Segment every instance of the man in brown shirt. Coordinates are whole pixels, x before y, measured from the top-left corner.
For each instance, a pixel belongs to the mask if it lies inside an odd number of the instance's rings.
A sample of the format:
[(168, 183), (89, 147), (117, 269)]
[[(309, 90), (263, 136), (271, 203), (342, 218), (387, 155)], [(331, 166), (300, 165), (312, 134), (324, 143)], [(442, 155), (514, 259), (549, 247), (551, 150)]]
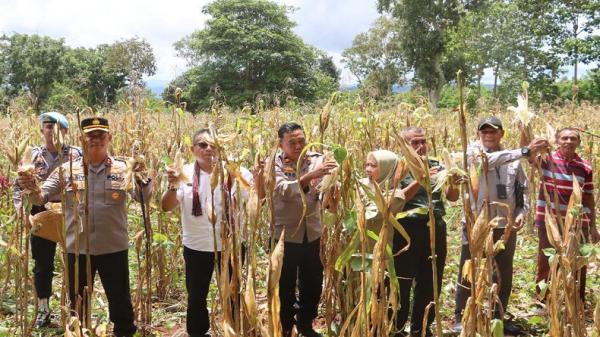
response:
[[(140, 193), (144, 193), (144, 200), (149, 200), (152, 184), (135, 184), (132, 190), (126, 182), (127, 166), (125, 162), (108, 155), (108, 149), (112, 136), (109, 131), (108, 121), (104, 118), (95, 117), (82, 120), (81, 125), (85, 139), (85, 147), (84, 158), (74, 162), (70, 171), (68, 163), (63, 165), (62, 170), (56, 169), (44, 183), (38, 195), (30, 194), (29, 199), (35, 204), (42, 205), (47, 202), (50, 196), (65, 192), (67, 234), (66, 239), (69, 273), (69, 293), (72, 307), (77, 308), (87, 282), (86, 272), (87, 254), (90, 258), (92, 279), (98, 271), (109, 303), (110, 320), (114, 323), (114, 334), (118, 337), (133, 336), (136, 330), (134, 323), (129, 283), (127, 216), (127, 203), (126, 192), (129, 191), (136, 200), (140, 197)], [(19, 185), (28, 188), (34, 183), (30, 177), (21, 176), (18, 181)], [(78, 279), (77, 292), (74, 284), (76, 259), (78, 259)], [(84, 202), (86, 196), (85, 183), (87, 177), (87, 211)], [(86, 238), (89, 234), (89, 244)], [(66, 186), (62, 186), (61, 179)]]
[[(323, 161), (321, 154), (310, 152), (300, 158), (302, 151), (306, 145), (306, 140), (302, 127), (298, 124), (289, 122), (282, 125), (278, 131), (280, 151), (277, 155), (275, 168), (276, 184), (274, 192), (275, 234), (278, 238), (285, 227), (284, 257), (279, 285), (281, 306), (280, 317), (285, 337), (290, 336), (294, 322), (294, 314), (296, 314), (296, 326), (299, 333), (307, 337), (317, 337), (322, 336), (313, 330), (312, 321), (317, 315), (318, 305), (322, 289), (323, 269), (320, 257), (320, 240), (322, 229), (320, 216), (321, 210), (320, 195), (315, 186), (316, 181), (326, 175), (337, 166), (336, 161)], [(303, 210), (302, 194), (304, 194), (306, 205), (306, 214), (302, 218)], [(297, 164), (300, 159), (300, 175), (296, 175)], [(295, 298), (297, 285), (299, 289), (299, 298)]]

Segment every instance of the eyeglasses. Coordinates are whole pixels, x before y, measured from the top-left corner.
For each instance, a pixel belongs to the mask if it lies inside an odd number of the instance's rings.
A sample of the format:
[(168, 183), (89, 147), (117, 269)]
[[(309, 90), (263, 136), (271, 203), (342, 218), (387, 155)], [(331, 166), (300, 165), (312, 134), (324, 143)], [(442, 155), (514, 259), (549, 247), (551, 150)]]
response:
[(204, 149), (208, 148), (208, 147), (210, 144), (206, 142), (197, 142), (199, 143), (195, 143), (194, 146), (198, 146), (200, 149)]

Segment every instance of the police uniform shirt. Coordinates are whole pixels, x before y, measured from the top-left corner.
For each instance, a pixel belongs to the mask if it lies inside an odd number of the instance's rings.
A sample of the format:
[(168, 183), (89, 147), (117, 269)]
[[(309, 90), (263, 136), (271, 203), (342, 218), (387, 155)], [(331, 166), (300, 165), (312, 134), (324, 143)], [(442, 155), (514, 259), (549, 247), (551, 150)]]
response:
[[(210, 184), (211, 174), (200, 169), (198, 191), (203, 215), (197, 216), (192, 215), (193, 201), (193, 187), (194, 163), (184, 165), (183, 171), (188, 178), (187, 182), (180, 185), (176, 193), (176, 197), (180, 206), (183, 237), (183, 243), (186, 247), (197, 251), (210, 252), (215, 251), (215, 238), (217, 251), (222, 251), (221, 227), (223, 208), (223, 204), (221, 188), (221, 184), (218, 184), (212, 194)], [(252, 183), (253, 177), (250, 171), (240, 166), (240, 173), (247, 182)], [(213, 234), (213, 223), (208, 219), (209, 207), (214, 207), (215, 221), (215, 228)], [(242, 198), (247, 198), (248, 194), (243, 189), (240, 194)], [(237, 183), (232, 188), (231, 194), (236, 195)]]
[[(139, 200), (140, 196), (137, 185), (130, 189), (126, 182), (127, 168), (126, 162), (109, 156), (98, 166), (88, 166), (88, 220), (90, 244), (89, 254), (94, 255), (108, 254), (128, 249), (127, 216), (127, 202), (126, 194), (128, 190), (135, 200)], [(68, 163), (62, 165), (65, 188), (65, 209), (67, 232), (66, 240), (68, 253), (76, 253), (76, 237), (79, 236), (79, 253), (86, 254), (87, 250), (84, 232), (86, 224), (84, 220), (85, 213), (85, 178), (83, 168), (83, 159), (73, 163), (72, 176)], [(60, 193), (59, 170), (55, 170), (42, 186), (43, 202), (47, 201), (48, 197)], [(149, 200), (151, 188), (150, 183), (143, 187), (144, 200)], [(77, 209), (77, 215), (73, 210)]]
[[(32, 156), (31, 161), (35, 168), (35, 174), (40, 181), (45, 181), (52, 172), (61, 164), (71, 161), (75, 161), (82, 157), (82, 153), (80, 149), (72, 146), (64, 145), (62, 149), (62, 153), (52, 153), (44, 146), (32, 148)], [(16, 209), (20, 208), (22, 204), (21, 194), (21, 190), (17, 184), (14, 185), (13, 202)], [(50, 201), (55, 202), (60, 202), (60, 195), (54, 195), (49, 198)]]
[[(291, 161), (286, 158), (283, 152), (278, 152), (275, 161), (275, 169), (276, 183), (273, 197), (275, 218), (275, 234), (278, 238), (285, 227), (285, 242), (300, 243), (304, 242), (305, 234), (308, 242), (312, 242), (320, 238), (322, 232), (321, 217), (320, 219), (321, 207), (320, 194), (316, 188), (312, 183), (306, 186), (304, 189), (300, 186), (299, 179), (296, 175), (296, 167), (297, 163)], [(323, 160), (322, 155), (314, 152), (308, 152), (301, 164), (300, 171), (300, 177), (313, 169), (313, 167)], [(306, 214), (302, 220), (303, 206), (301, 193), (305, 194), (306, 208)]]

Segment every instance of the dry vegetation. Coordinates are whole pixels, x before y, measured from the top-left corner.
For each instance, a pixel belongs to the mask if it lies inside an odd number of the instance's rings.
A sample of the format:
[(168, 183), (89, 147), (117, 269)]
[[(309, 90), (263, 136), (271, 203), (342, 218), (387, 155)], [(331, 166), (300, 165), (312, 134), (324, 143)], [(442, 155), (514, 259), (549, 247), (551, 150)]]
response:
[[(234, 267), (230, 276), (228, 268), (220, 268), (216, 274), (218, 280), (210, 293), (213, 331), (222, 336), (274, 336), (278, 322), (276, 294), (277, 267), (281, 260), (279, 247), (275, 247), (270, 230), (272, 219), (270, 195), (273, 185), (270, 167), (277, 140), (276, 130), (281, 123), (292, 120), (303, 124), (309, 142), (317, 142), (316, 149), (348, 151), (338, 175), (340, 206), (334, 214), (325, 213), (321, 253), (325, 268), (324, 288), (318, 323), (321, 331), (331, 336), (372, 336), (393, 328), (385, 308), (398, 306), (394, 290), (398, 285), (391, 281), (389, 289), (384, 286), (384, 274), (391, 272), (389, 253), (383, 245), (376, 245), (372, 257), (366, 255), (363, 207), (357, 192), (357, 179), (363, 176), (363, 163), (369, 151), (382, 148), (402, 153), (410, 163), (411, 156), (397, 138), (397, 131), (409, 123), (427, 129), (431, 155), (441, 156), (444, 150), (460, 154), (464, 140), (473, 138), (476, 122), (481, 114), (497, 114), (508, 127), (503, 143), (508, 148), (519, 147), (521, 132), (514, 123), (514, 114), (501, 107), (488, 107), (475, 111), (451, 111), (429, 112), (426, 105), (402, 103), (389, 107), (334, 96), (325, 106), (312, 112), (303, 107), (274, 108), (253, 114), (246, 111), (234, 114), (216, 106), (210, 113), (192, 115), (177, 107), (159, 111), (149, 108), (145, 101), (125, 103), (103, 113), (110, 121), (113, 138), (111, 154), (131, 157), (133, 141), (138, 141), (155, 185), (155, 193), (148, 206), (151, 233), (145, 233), (140, 205), (132, 201), (130, 211), (130, 259), (133, 300), (139, 326), (156, 337), (182, 334), (185, 317), (185, 295), (181, 235), (178, 215), (162, 213), (157, 206), (162, 193), (166, 188), (165, 167), (172, 164), (178, 150), (190, 161), (191, 132), (209, 126), (218, 133), (220, 157), (228, 159), (231, 168), (240, 165), (251, 167), (258, 158), (267, 160), (267, 202), (260, 205), (253, 190), (247, 204), (238, 206), (248, 230), (245, 238), (237, 232), (225, 232), (223, 261), (231, 261)], [(564, 260), (589, 262), (586, 310), (572, 311), (572, 295), (564, 286), (564, 276), (550, 286), (555, 305), (549, 317), (532, 315), (531, 307), (535, 300), (534, 280), (537, 237), (530, 225), (521, 232), (515, 257), (515, 283), (508, 311), (533, 335), (576, 336), (599, 334), (600, 308), (596, 309), (596, 319), (593, 323), (595, 297), (599, 296), (600, 278), (598, 271), (598, 247), (585, 257), (572, 249), (579, 222), (573, 218), (572, 229), (559, 238)], [(70, 336), (79, 336), (79, 321), (71, 317), (66, 309), (63, 276), (64, 255), (57, 254), (57, 266), (52, 303), (55, 327), (32, 333), (31, 327), (35, 309), (27, 224), (15, 215), (9, 190), (2, 190), (0, 217), (0, 335), (62, 335), (66, 326)], [(477, 288), (477, 301), (471, 302), (471, 317), (465, 336), (489, 336), (495, 333), (489, 309), (495, 294), (488, 274), (492, 264), (483, 255), (493, 254), (495, 247), (489, 244), (489, 220), (474, 213), (471, 233), (478, 238), (471, 265)], [(15, 161), (24, 145), (41, 143), (36, 117), (32, 112), (15, 109), (0, 118), (1, 146), (0, 175), (15, 177)], [(531, 122), (532, 135), (547, 136), (547, 124), (554, 127), (573, 126), (600, 135), (600, 107), (583, 103), (579, 105), (552, 106), (544, 105), (535, 109), (536, 116)], [(464, 200), (448, 206), (449, 248), (439, 308), (440, 333), (451, 326), (460, 247), (460, 221)], [(92, 330), (100, 336), (108, 331), (107, 303), (98, 280), (92, 296)], [(597, 167), (600, 156), (598, 138), (585, 134), (580, 153)], [(532, 184), (530, 201), (534, 203), (539, 175), (527, 165)], [(78, 146), (79, 131), (73, 127), (66, 141)], [(241, 263), (241, 240), (247, 243), (246, 264)], [(600, 199), (598, 191), (600, 173), (595, 172), (596, 200)], [(424, 164), (417, 161), (408, 167), (415, 173)], [(569, 273), (554, 264), (552, 273)], [(76, 125), (77, 114), (68, 115), (72, 125)], [(230, 301), (237, 291), (242, 297), (241, 301)], [(379, 200), (378, 207), (385, 213), (385, 200)], [(223, 170), (217, 171), (219, 181), (224, 180)], [(371, 268), (364, 268), (367, 259), (372, 259)], [(92, 111), (82, 110), (81, 117), (90, 115)], [(386, 225), (396, 225), (392, 216)], [(386, 294), (383, 300), (375, 294)], [(528, 223), (533, 223), (530, 211)]]

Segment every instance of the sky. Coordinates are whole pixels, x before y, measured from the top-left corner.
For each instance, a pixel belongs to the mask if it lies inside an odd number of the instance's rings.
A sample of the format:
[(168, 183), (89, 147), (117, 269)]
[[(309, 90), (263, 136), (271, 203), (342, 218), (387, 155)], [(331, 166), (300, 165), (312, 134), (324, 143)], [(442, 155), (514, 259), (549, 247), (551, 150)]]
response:
[[(157, 73), (146, 80), (168, 82), (186, 70), (185, 60), (176, 56), (173, 43), (199, 29), (203, 28), (206, 17), (201, 10), (210, 0), (101, 0), (0, 0), (0, 34), (20, 33), (45, 35), (54, 38), (64, 38), (66, 45), (73, 47), (94, 47), (100, 44), (135, 37), (145, 38), (152, 46), (157, 60)], [(342, 69), (341, 52), (351, 46), (354, 36), (362, 32), (367, 31), (378, 15), (375, 0), (275, 0), (279, 3), (297, 8), (290, 16), (297, 24), (295, 31), (305, 42), (327, 52)], [(341, 84), (351, 84), (357, 81), (347, 70), (343, 70)]]

